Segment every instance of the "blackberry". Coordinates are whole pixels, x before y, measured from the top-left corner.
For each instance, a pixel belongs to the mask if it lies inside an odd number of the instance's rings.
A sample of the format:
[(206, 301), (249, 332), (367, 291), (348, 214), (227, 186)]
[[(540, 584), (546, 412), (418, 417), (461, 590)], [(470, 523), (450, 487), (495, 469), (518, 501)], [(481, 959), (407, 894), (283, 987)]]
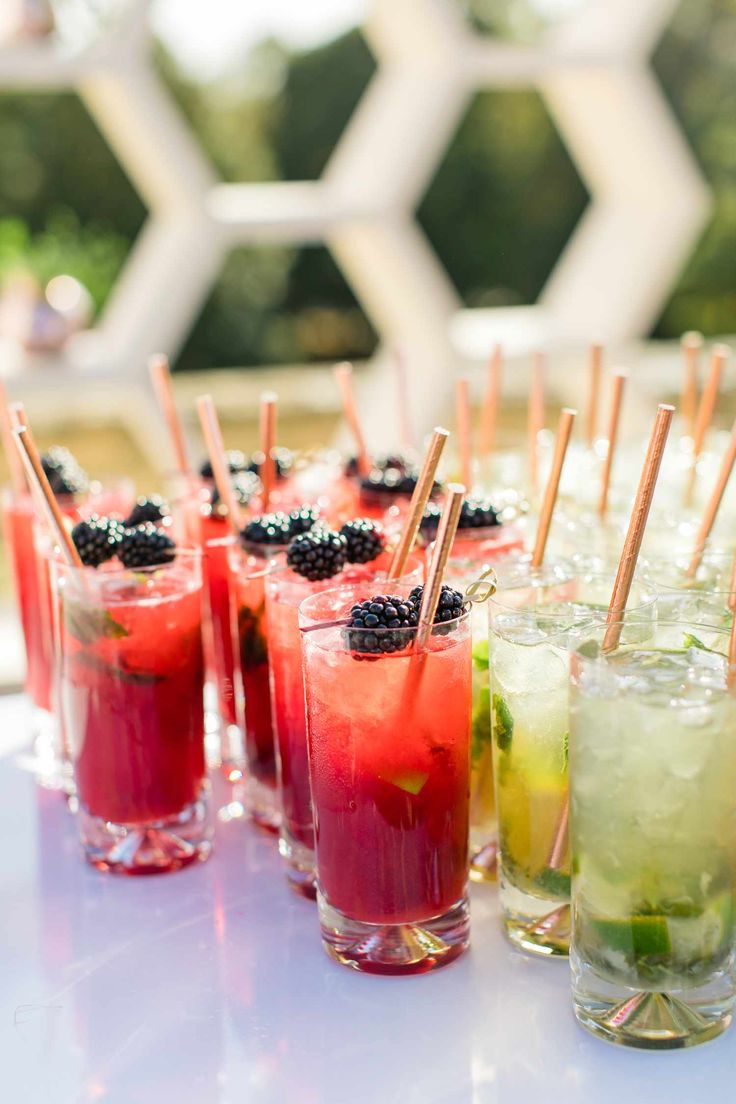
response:
[[(233, 473), (231, 471), (231, 483), (236, 503), (246, 507), (261, 490), (260, 478), (246, 470)], [(220, 500), (218, 488), (215, 484), (212, 489), (211, 501), (210, 505), (213, 512), (221, 513)]]
[[(241, 450), (227, 450), (226, 456), (230, 473), (233, 474), (249, 470), (249, 459)], [(204, 461), (200, 467), (200, 473), (201, 477), (210, 480), (214, 478), (214, 473), (209, 458)]]
[(148, 522), (158, 525), (165, 519), (169, 519), (171, 514), (170, 508), (161, 496), (154, 495), (147, 497), (139, 497), (130, 513), (123, 523), (124, 527), (131, 528)]
[[(393, 469), (403, 472), (408, 471), (411, 466), (408, 460), (399, 454), (395, 454), (373, 459), (373, 469), (378, 472), (383, 472), (389, 469)], [(354, 477), (359, 475), (359, 466), (357, 457), (351, 457), (346, 461), (345, 468), (345, 475), (349, 477)]]
[(270, 513), (251, 519), (242, 530), (241, 537), (242, 542), (262, 545), (287, 545), (290, 539), (290, 519), (288, 514), (282, 513)]
[(89, 481), (87, 475), (69, 450), (62, 446), (53, 446), (41, 456), (41, 463), (52, 490), (55, 496), (61, 496), (83, 494), (89, 489)]
[[(463, 501), (458, 525), (458, 529), (489, 528), (501, 525), (500, 513), (494, 508), (489, 499), (468, 498)], [(440, 507), (435, 503), (430, 502), (427, 507), (420, 523), (420, 531), (424, 536), (433, 537), (436, 533), (441, 513)]]
[(93, 514), (86, 520), (81, 521), (75, 525), (72, 531), (72, 539), (84, 565), (95, 568), (108, 561), (114, 556), (122, 539), (124, 531), (123, 524), (115, 520)]
[[(454, 621), (463, 614), (465, 607), (465, 600), (462, 593), (446, 584), (442, 584), (440, 595), (434, 617), (433, 623), (436, 627), (432, 630), (434, 634), (445, 635), (453, 630), (449, 623)], [(420, 608), (424, 589), (423, 583), (411, 589), (409, 600), (415, 604), (418, 612)]]
[(415, 601), (395, 595), (377, 595), (352, 607), (348, 624), (344, 632), (345, 641), (351, 651), (364, 654), (389, 654), (407, 648), (413, 640), (418, 622), (419, 606)]
[(296, 536), (291, 540), (287, 552), (287, 563), (295, 572), (311, 581), (317, 581), (331, 578), (343, 568), (347, 560), (347, 541), (345, 537), (325, 526), (319, 526), (308, 533)]
[(320, 518), (320, 512), (317, 506), (304, 505), (288, 514), (290, 538), (311, 531)]
[(149, 522), (133, 528), (125, 529), (117, 549), (118, 557), (125, 567), (129, 569), (148, 567), (171, 562), (175, 557), (175, 542), (161, 529)]
[(378, 557), (385, 547), (385, 540), (383, 528), (379, 523), (366, 519), (359, 518), (345, 523), (340, 530), (341, 535), (345, 537), (347, 542), (347, 560), (352, 563), (366, 563)]
[[(373, 494), (407, 495), (411, 496), (415, 490), (419, 475), (417, 471), (404, 468), (389, 467), (382, 471), (375, 467), (369, 475), (360, 481), (361, 491)], [(432, 494), (436, 493), (441, 489), (439, 484), (435, 482), (432, 489)]]
[[(293, 454), (290, 450), (283, 448), (274, 448), (271, 454), (275, 462), (276, 477), (280, 479), (284, 478), (288, 473), (293, 465)], [(264, 455), (262, 451), (257, 451), (252, 454), (247, 463), (247, 470), (259, 476), (261, 467), (264, 460)]]

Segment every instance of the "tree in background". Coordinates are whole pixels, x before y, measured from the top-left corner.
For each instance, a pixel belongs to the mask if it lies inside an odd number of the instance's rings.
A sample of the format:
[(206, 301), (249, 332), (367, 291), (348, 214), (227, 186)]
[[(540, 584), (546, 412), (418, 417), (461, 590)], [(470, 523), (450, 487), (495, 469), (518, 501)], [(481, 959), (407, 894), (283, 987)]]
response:
[[(538, 96), (531, 91), (480, 94), (471, 106), (419, 209), (419, 218), (464, 300), (473, 305), (533, 302), (584, 207), (586, 193)], [(25, 264), (42, 283), (57, 271), (68, 271), (87, 285), (99, 310), (146, 215), (142, 204), (75, 95), (0, 95), (0, 273)], [(266, 42), (218, 82), (198, 86), (184, 80), (171, 59), (159, 51), (160, 67), (218, 172), (227, 180), (313, 179), (319, 175), (375, 67), (361, 33), (354, 31), (316, 50), (290, 55), (276, 42)], [(736, 331), (736, 304), (732, 273), (736, 225), (736, 0), (685, 0), (655, 55), (655, 68), (716, 194), (714, 217), (655, 329), (656, 336), (674, 336), (691, 327), (710, 333)], [(326, 248), (266, 248), (233, 251), (185, 346), (178, 364), (190, 368), (315, 360), (365, 355), (373, 348), (376, 337)], [(477, 26), (518, 39), (532, 40), (543, 28), (529, 0), (460, 0)]]

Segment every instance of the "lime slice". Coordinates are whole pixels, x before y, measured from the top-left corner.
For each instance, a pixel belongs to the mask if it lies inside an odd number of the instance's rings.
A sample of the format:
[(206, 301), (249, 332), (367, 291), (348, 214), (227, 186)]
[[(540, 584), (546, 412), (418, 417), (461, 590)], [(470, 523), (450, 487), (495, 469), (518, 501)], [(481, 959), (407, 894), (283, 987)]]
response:
[(571, 879), (570, 875), (558, 870), (550, 868), (545, 868), (535, 879), (535, 883), (543, 892), (548, 893), (550, 897), (563, 899), (569, 899), (571, 888)]
[(627, 919), (613, 920), (601, 919), (591, 920), (591, 927), (597, 934), (601, 942), (609, 949), (618, 951), (628, 957), (662, 956), (670, 954), (672, 949), (667, 917), (660, 915), (634, 915)]
[(487, 670), (489, 667), (489, 643), (488, 639), (482, 639), (475, 642), (472, 649), (472, 655), (473, 665), (476, 670)]
[(383, 780), (414, 796), (418, 795), (424, 786), (428, 778), (428, 772), (412, 771), (405, 771), (389, 776), (381, 776)]

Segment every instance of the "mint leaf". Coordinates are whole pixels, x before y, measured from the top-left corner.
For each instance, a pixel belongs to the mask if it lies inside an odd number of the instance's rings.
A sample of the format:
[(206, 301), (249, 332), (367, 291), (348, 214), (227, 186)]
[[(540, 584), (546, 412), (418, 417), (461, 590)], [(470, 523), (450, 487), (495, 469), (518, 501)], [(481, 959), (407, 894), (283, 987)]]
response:
[(563, 772), (567, 769), (569, 761), (569, 741), (570, 735), (569, 731), (566, 731), (563, 736)]
[(491, 724), (491, 713), (490, 690), (486, 687), (482, 687), (478, 694), (472, 717), (471, 740), (471, 760), (474, 764), (481, 758), (486, 748), (490, 746), (492, 737)]
[(499, 750), (506, 751), (510, 749), (514, 727), (513, 717), (507, 704), (501, 694), (493, 693), (493, 704), (494, 726), (496, 743)]
[(68, 632), (83, 644), (90, 645), (100, 638), (121, 639), (131, 635), (119, 622), (115, 621), (109, 611), (92, 607), (86, 607), (68, 600), (64, 605), (65, 625)]
[(571, 888), (571, 879), (570, 875), (556, 869), (548, 868), (542, 871), (535, 880), (536, 885), (543, 891), (553, 897), (560, 898), (566, 898), (570, 896)]
[(724, 654), (715, 649), (710, 648), (703, 643), (699, 638), (691, 634), (684, 634), (683, 641), (684, 649), (687, 650), (691, 648), (698, 649), (711, 654), (720, 655)]

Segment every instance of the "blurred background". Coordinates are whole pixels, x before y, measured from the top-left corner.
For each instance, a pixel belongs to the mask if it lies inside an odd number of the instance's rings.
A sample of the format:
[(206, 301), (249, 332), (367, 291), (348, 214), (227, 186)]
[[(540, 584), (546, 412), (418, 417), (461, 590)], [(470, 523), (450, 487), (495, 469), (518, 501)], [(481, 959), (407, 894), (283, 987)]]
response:
[(443, 415), (455, 374), (466, 370), (479, 398), (489, 349), (500, 339), (518, 370), (508, 371), (500, 443), (510, 442), (522, 418), (530, 352), (540, 344), (550, 352), (549, 414), (579, 391), (586, 341), (604, 339), (608, 361), (632, 367), (639, 394), (667, 398), (680, 387), (679, 336), (688, 329), (721, 339), (736, 331), (736, 0), (273, 0), (267, 4), (182, 0), (2, 0), (0, 20), (0, 368), (12, 397), (25, 399), (41, 444), (63, 441), (93, 475), (130, 474), (144, 490), (155, 490), (162, 445), (145, 378), (145, 355), (160, 348), (172, 357), (182, 408), (190, 421), (193, 396), (212, 389), (224, 416), (228, 444), (254, 446), (256, 398), (265, 384), (279, 390), (282, 443), (299, 448), (334, 438), (341, 418), (329, 368), (339, 359), (357, 362), (365, 415), (384, 446), (387, 364), (398, 346), (407, 360), (420, 431)]

